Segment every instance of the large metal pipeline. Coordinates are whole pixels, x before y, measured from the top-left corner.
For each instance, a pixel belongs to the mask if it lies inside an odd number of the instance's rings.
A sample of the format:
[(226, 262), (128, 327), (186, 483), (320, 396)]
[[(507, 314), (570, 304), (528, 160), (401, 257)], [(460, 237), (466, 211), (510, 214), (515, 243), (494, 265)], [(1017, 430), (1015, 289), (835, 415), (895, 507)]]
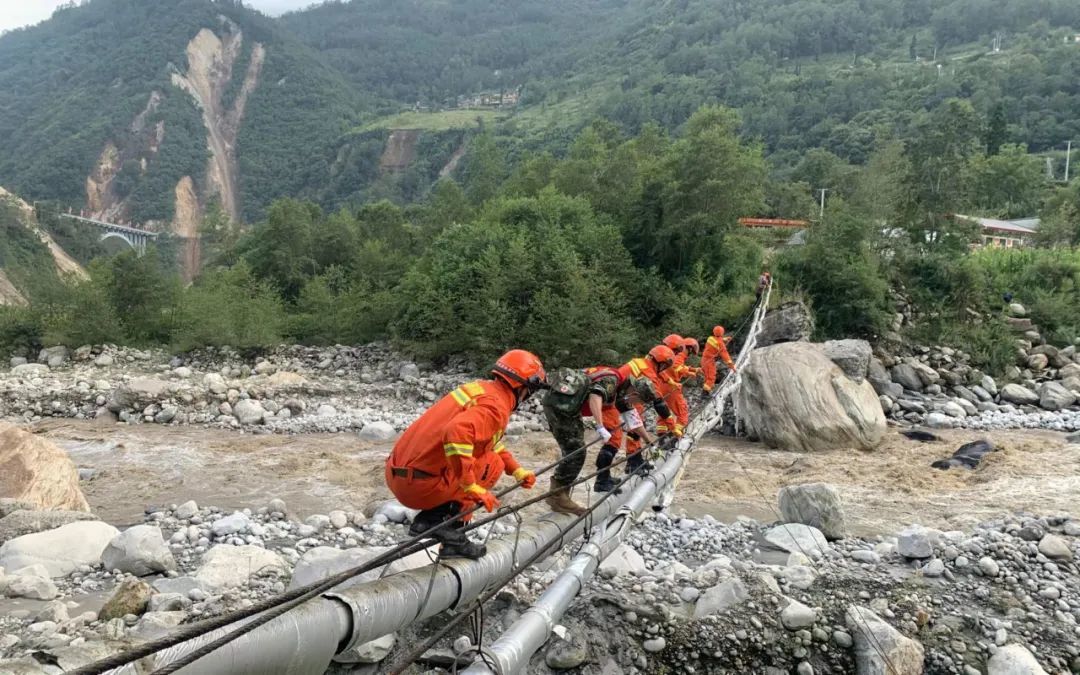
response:
[[(509, 675), (523, 671), (534, 653), (548, 640), (558, 620), (572, 604), (590, 577), (594, 574), (600, 563), (621, 544), (639, 516), (652, 504), (658, 494), (679, 472), (683, 465), (685, 454), (681, 449), (676, 449), (659, 468), (655, 470), (638, 485), (621, 509), (606, 522), (596, 527), (589, 541), (534, 604), (501, 636), (489, 648), (489, 654), (500, 664), (499, 672)], [(466, 675), (491, 674), (490, 668), (478, 660), (465, 671)]]
[[(434, 571), (430, 565), (324, 595), (287, 612), (177, 672), (185, 675), (228, 673), (232, 675), (309, 675), (323, 672), (337, 654), (451, 609), (464, 607), (501, 582), (523, 560), (561, 538), (568, 543), (577, 539), (587, 528), (599, 523), (594, 537), (529, 611), (492, 648), (507, 672), (517, 672), (549, 637), (554, 623), (563, 614), (599, 565), (624, 539), (635, 518), (663, 493), (670, 495), (681, 476), (685, 458), (698, 438), (718, 422), (730, 387), (718, 391), (666, 461), (647, 478), (633, 478), (620, 494), (606, 500), (586, 519), (562, 532), (573, 518), (550, 513), (529, 526), (522, 526), (516, 535), (489, 542), (487, 555), (479, 560), (451, 560), (440, 563)], [(186, 655), (258, 617), (252, 617), (231, 627), (218, 629), (111, 672), (119, 675), (142, 675)], [(768, 300), (768, 293), (754, 315), (749, 337), (737, 361), (740, 366), (753, 347)]]
[[(685, 467), (685, 459), (692, 452), (694, 444), (708, 431), (721, 422), (726, 402), (740, 383), (739, 369), (744, 366), (755, 346), (767, 308), (771, 290), (770, 286), (755, 311), (742, 349), (736, 359), (737, 373), (726, 379), (687, 427), (686, 434), (664, 464), (639, 486), (620, 512), (607, 523), (598, 527), (590, 541), (528, 610), (488, 648), (488, 656), (498, 662), (500, 674), (510, 675), (523, 672), (528, 665), (532, 656), (549, 638), (557, 622), (569, 608), (604, 559), (622, 543), (634, 520), (654, 500), (659, 508), (668, 506)], [(493, 672), (484, 662), (477, 661), (465, 671), (465, 675), (489, 675)]]
[[(310, 675), (323, 672), (335, 655), (448, 610), (466, 606), (506, 578), (518, 564), (543, 548), (563, 538), (568, 544), (582, 535), (586, 529), (608, 518), (632, 498), (641, 479), (634, 477), (621, 492), (599, 504), (590, 517), (567, 529), (572, 516), (548, 514), (503, 538), (488, 542), (488, 553), (479, 560), (454, 559), (388, 576), (382, 579), (325, 594), (266, 623), (177, 672), (186, 675), (228, 673), (232, 675)], [(120, 675), (142, 675), (184, 656), (260, 615), (180, 644), (122, 668), (108, 672)]]

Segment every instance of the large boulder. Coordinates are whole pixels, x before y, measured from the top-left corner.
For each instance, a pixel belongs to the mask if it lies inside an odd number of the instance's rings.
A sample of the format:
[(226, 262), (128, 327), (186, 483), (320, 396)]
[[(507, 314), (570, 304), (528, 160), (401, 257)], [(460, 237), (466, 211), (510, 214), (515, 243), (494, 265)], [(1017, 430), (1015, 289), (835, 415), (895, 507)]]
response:
[(361, 440), (376, 441), (388, 441), (393, 439), (397, 435), (392, 425), (384, 421), (374, 421), (364, 425), (358, 435)]
[(31, 504), (40, 509), (60, 509), (89, 512), (90, 508), (79, 486), (78, 471), (66, 452), (46, 439), (36, 436), (10, 424), (0, 422), (0, 497), (11, 498)]
[(871, 384), (880, 396), (886, 396), (894, 401), (900, 398), (903, 394), (903, 387), (892, 381), (888, 371), (878, 359), (872, 358), (868, 364), (867, 379)]
[(600, 574), (614, 576), (623, 574), (634, 575), (643, 574), (648, 571), (645, 562), (641, 555), (633, 548), (623, 543), (599, 564)]
[(861, 382), (867, 377), (872, 357), (872, 350), (870, 345), (866, 340), (849, 339), (828, 341), (822, 344), (825, 355), (837, 365), (844, 373), (857, 382)]
[(1075, 394), (1058, 382), (1045, 382), (1038, 388), (1039, 402), (1040, 407), (1046, 410), (1054, 411), (1069, 407), (1075, 403), (1077, 399)]
[(244, 425), (253, 425), (262, 424), (267, 413), (259, 402), (251, 399), (245, 399), (237, 402), (232, 408), (233, 414), (240, 423)]
[(841, 539), (847, 536), (847, 526), (845, 514), (838, 492), (834, 486), (824, 483), (814, 483), (782, 487), (778, 494), (779, 508), (785, 520), (789, 523), (801, 523), (818, 529), (830, 540)]
[(1048, 675), (1028, 649), (1018, 644), (1010, 644), (1000, 647), (987, 662), (987, 675)]
[(705, 591), (697, 600), (694, 610), (694, 618), (701, 618), (725, 611), (741, 604), (747, 600), (750, 596), (749, 592), (744, 583), (738, 577), (724, 581)]
[(1039, 395), (1027, 388), (1019, 384), (1013, 383), (1009, 383), (1000, 389), (1000, 396), (1002, 400), (1019, 405), (1025, 404), (1030, 405), (1038, 404), (1040, 399)]
[(102, 562), (106, 570), (118, 570), (138, 576), (142, 576), (176, 569), (176, 562), (158, 527), (154, 525), (137, 525), (126, 530), (112, 540), (102, 554)]
[(56, 368), (68, 361), (70, 354), (67, 346), (59, 346), (49, 347), (41, 349), (38, 356), (38, 362), (47, 365), (51, 368)]
[(113, 390), (107, 402), (108, 409), (117, 413), (126, 409), (137, 409), (141, 410), (150, 404), (159, 402), (162, 398), (167, 398), (170, 391), (170, 385), (168, 381), (150, 378), (136, 378), (120, 386)]
[(49, 575), (49, 571), (40, 565), (33, 565), (15, 571), (9, 576), (3, 577), (0, 590), (9, 597), (24, 598), (40, 600), (50, 600), (58, 596), (59, 592)]
[(878, 396), (868, 382), (855, 382), (844, 374), (824, 353), (820, 345), (798, 342), (781, 344), (754, 350), (747, 365), (742, 371), (743, 381), (736, 394), (736, 410), (748, 433), (759, 438), (769, 446), (789, 450), (810, 451), (842, 448), (875, 449), (885, 435), (886, 421)]
[(62, 577), (69, 574), (81, 565), (93, 565), (98, 564), (105, 549), (120, 532), (114, 527), (98, 520), (71, 523), (52, 530), (22, 536), (8, 541), (0, 547), (0, 566), (9, 569), (18, 569), (32, 565), (40, 564), (46, 569), (51, 577)]
[(921, 675), (924, 671), (924, 649), (919, 642), (906, 637), (869, 609), (852, 605), (847, 609), (846, 618), (847, 626), (854, 638), (856, 674), (861, 675)]
[(221, 544), (211, 548), (203, 558), (202, 565), (194, 576), (203, 588), (212, 592), (218, 592), (226, 589), (243, 585), (253, 576), (271, 575), (284, 576), (289, 572), (286, 563), (277, 553), (252, 545), (237, 546)]
[(763, 539), (773, 546), (789, 553), (798, 553), (808, 556), (817, 557), (826, 551), (829, 547), (827, 540), (823, 533), (815, 527), (799, 523), (788, 523), (775, 526), (762, 533)]
[(915, 368), (910, 363), (899, 363), (892, 367), (890, 372), (893, 382), (900, 385), (903, 389), (913, 391), (921, 391), (924, 385)]
[(70, 523), (87, 520), (98, 520), (93, 514), (82, 511), (59, 510), (55, 511), (18, 510), (0, 519), (0, 544), (23, 535), (54, 529)]
[(814, 320), (808, 308), (802, 302), (788, 302), (775, 309), (769, 311), (763, 319), (760, 332), (757, 339), (757, 346), (762, 347), (787, 342), (807, 341), (814, 331)]

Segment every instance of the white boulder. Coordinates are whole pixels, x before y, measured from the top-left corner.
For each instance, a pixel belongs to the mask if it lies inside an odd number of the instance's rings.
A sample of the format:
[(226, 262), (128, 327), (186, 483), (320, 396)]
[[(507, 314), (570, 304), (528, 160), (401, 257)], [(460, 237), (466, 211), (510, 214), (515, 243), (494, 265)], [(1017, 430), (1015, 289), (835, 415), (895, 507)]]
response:
[(278, 554), (261, 547), (251, 545), (237, 546), (220, 544), (211, 548), (203, 558), (201, 566), (194, 576), (201, 586), (209, 591), (214, 592), (243, 585), (253, 576), (269, 575), (284, 576), (288, 574), (288, 568), (285, 562)]
[(878, 396), (868, 381), (855, 382), (828, 358), (820, 345), (802, 342), (788, 342), (754, 350), (749, 362), (742, 372), (743, 382), (736, 394), (736, 412), (750, 435), (758, 437), (771, 447), (803, 451), (828, 450), (843, 447), (871, 450), (879, 445), (885, 435), (886, 421)]
[(89, 512), (89, 506), (79, 486), (78, 471), (66, 452), (51, 442), (8, 423), (0, 422), (0, 497), (15, 499), (45, 510), (59, 509)]
[(50, 577), (64, 577), (82, 565), (94, 565), (101, 562), (102, 553), (119, 532), (115, 527), (99, 521), (82, 521), (68, 524), (52, 530), (22, 536), (8, 541), (0, 547), (0, 566), (9, 569), (19, 569), (33, 565), (42, 565)]
[(176, 562), (158, 527), (154, 525), (136, 525), (121, 533), (111, 541), (102, 554), (102, 562), (105, 569), (110, 571), (118, 569), (123, 572), (141, 576), (177, 569)]

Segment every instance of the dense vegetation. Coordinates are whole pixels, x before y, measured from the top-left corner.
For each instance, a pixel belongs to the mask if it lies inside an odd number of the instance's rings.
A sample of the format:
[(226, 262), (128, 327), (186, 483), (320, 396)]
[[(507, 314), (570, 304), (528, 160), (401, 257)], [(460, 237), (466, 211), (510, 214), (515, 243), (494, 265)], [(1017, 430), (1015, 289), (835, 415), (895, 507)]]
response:
[[(187, 349), (208, 343), (256, 348), (283, 340), (350, 343), (387, 338), (430, 359), (461, 353), (484, 359), (511, 345), (530, 346), (555, 363), (584, 363), (636, 351), (671, 330), (702, 336), (715, 321), (737, 326), (751, 305), (756, 277), (766, 267), (774, 271), (782, 294), (813, 305), (821, 337), (890, 335), (898, 292), (916, 308), (911, 337), (969, 348), (985, 366), (998, 369), (1013, 358), (1012, 338), (998, 320), (1002, 292), (1012, 290), (1047, 335), (1062, 343), (1080, 335), (1080, 182), (1064, 186), (1046, 177), (1046, 158), (1059, 178), (1062, 141), (1080, 136), (1080, 46), (1067, 39), (1080, 28), (1080, 5), (1070, 1), (940, 0), (760, 0), (590, 0), (579, 2), (384, 0), (334, 1), (274, 22), (227, 2), (184, 0), (178, 3), (94, 0), (82, 8), (60, 10), (53, 21), (0, 39), (0, 86), (21, 94), (0, 104), (0, 139), (18, 139), (17, 152), (0, 158), (0, 177), (31, 197), (78, 203), (85, 177), (106, 140), (122, 134), (154, 88), (165, 94), (153, 120), (165, 120), (167, 138), (145, 173), (125, 167), (118, 185), (144, 213), (168, 218), (172, 184), (207, 158), (198, 112), (166, 82), (192, 33), (222, 11), (246, 31), (241, 71), (256, 40), (269, 45), (263, 81), (250, 100), (238, 145), (247, 228), (208, 203), (203, 228), (206, 269), (190, 288), (178, 283), (169, 246), (141, 259), (128, 254), (93, 261), (90, 282), (74, 284), (47, 276), (22, 283), (33, 307), (0, 312), (0, 345), (122, 341)], [(380, 167), (390, 120), (424, 120), (421, 114), (373, 118), (415, 103), (437, 107), (461, 94), (523, 84), (523, 105), (466, 125), (435, 112), (417, 138), (415, 162), (400, 172)], [(978, 231), (957, 212), (1010, 218), (1040, 215), (1039, 250), (968, 253)], [(804, 245), (786, 247), (735, 225), (746, 215), (812, 219)], [(126, 66), (136, 52), (110, 45), (118, 22), (145, 22), (150, 37), (137, 68)], [(94, 244), (47, 222), (61, 240), (95, 257)], [(0, 251), (14, 261), (38, 253), (24, 237)], [(54, 103), (61, 95), (88, 102), (81, 117)], [(439, 173), (462, 146), (469, 149), (451, 178)], [(85, 44), (106, 56), (86, 66)], [(990, 53), (993, 37), (1001, 36), (1002, 52)]]
[[(1059, 236), (1074, 242), (1080, 229), (1077, 186), (1057, 187), (1041, 178), (1021, 181), (1034, 159), (1007, 146), (989, 157), (980, 146), (985, 126), (965, 101), (950, 101), (908, 142), (882, 145), (861, 168), (822, 150), (809, 153), (783, 178), (769, 169), (760, 145), (741, 141), (736, 113), (716, 106), (699, 109), (676, 138), (653, 125), (630, 137), (608, 122), (595, 122), (581, 133), (563, 159), (539, 152), (510, 167), (492, 135), (481, 135), (462, 173), (464, 183), (441, 179), (423, 202), (405, 208), (385, 200), (327, 213), (310, 201), (279, 200), (258, 227), (243, 235), (215, 212), (206, 218), (208, 269), (190, 288), (182, 288), (164, 256), (126, 254), (94, 262), (90, 281), (57, 293), (55, 283), (31, 294), (32, 308), (0, 312), (0, 340), (9, 345), (125, 341), (186, 349), (206, 344), (257, 347), (288, 339), (311, 343), (352, 343), (389, 338), (421, 356), (438, 359), (455, 353), (487, 358), (512, 345), (529, 345), (554, 363), (585, 363), (637, 351), (671, 330), (703, 336), (715, 321), (737, 327), (752, 304), (755, 280), (763, 267), (774, 270), (782, 297), (802, 298), (814, 307), (821, 337), (856, 336), (879, 338), (888, 333), (896, 310), (890, 288), (902, 289), (916, 309), (917, 321), (908, 328), (916, 339), (948, 342), (969, 349), (988, 368), (1001, 368), (1013, 358), (1012, 339), (996, 318), (1006, 289), (1027, 305), (1045, 334), (1060, 342), (1080, 337), (1080, 255), (1063, 241), (1043, 250), (967, 252), (977, 233), (966, 222), (944, 216), (995, 195), (1002, 210), (1014, 203), (1044, 204), (1048, 217), (1060, 219)], [(807, 185), (834, 184), (823, 219), (810, 227), (805, 245), (785, 247), (767, 256), (771, 244), (735, 226), (739, 213), (816, 209)]]
[[(271, 21), (231, 0), (96, 0), (79, 6), (61, 7), (50, 20), (30, 28), (8, 32), (0, 41), (0, 139), (0, 184), (28, 199), (51, 199), (78, 208), (85, 204), (85, 184), (108, 141), (116, 144), (127, 161), (116, 184), (120, 197), (128, 197), (133, 220), (172, 219), (175, 185), (186, 174), (201, 182), (207, 167), (206, 133), (199, 111), (190, 96), (171, 84), (171, 74), (187, 69), (186, 45), (204, 27), (224, 32), (221, 14), (241, 28), (246, 39), (227, 99), (235, 96), (254, 42), (263, 42), (268, 49), (260, 85), (250, 98), (238, 140), (242, 199), (247, 217), (256, 218), (273, 199), (285, 194), (323, 197), (321, 186), (329, 172), (341, 133), (358, 121), (370, 102)], [(152, 91), (161, 94), (161, 103), (148, 115), (141, 133), (132, 133), (133, 119), (148, 106)], [(164, 122), (164, 140), (156, 153), (146, 152), (147, 137), (159, 122)], [(137, 166), (139, 157), (149, 158), (145, 173)]]

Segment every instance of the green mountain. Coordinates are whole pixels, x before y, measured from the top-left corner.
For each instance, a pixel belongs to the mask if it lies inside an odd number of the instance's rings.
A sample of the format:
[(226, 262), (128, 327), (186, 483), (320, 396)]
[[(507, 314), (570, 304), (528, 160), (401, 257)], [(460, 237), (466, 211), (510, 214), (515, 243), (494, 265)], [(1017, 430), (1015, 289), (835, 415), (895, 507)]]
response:
[(201, 0), (97, 0), (61, 9), (40, 25), (7, 33), (0, 40), (0, 143), (0, 182), (29, 200), (54, 200), (115, 220), (171, 222), (180, 236), (193, 236), (201, 213), (214, 201), (235, 217), (255, 218), (272, 199), (287, 193), (321, 198), (341, 134), (362, 119), (373, 104), (271, 20), (232, 2)]
[[(887, 139), (906, 140), (945, 100), (967, 98), (986, 124), (988, 144), (1018, 143), (1045, 154), (1080, 136), (1080, 5), (1073, 0), (552, 0), (335, 0), (273, 20), (246, 8), (237, 0), (93, 0), (58, 10), (47, 22), (0, 37), (0, 183), (29, 200), (52, 200), (114, 220), (160, 221), (185, 240), (194, 241), (203, 215), (218, 204), (226, 214), (249, 222), (262, 219), (270, 202), (281, 195), (309, 198), (326, 207), (385, 197), (404, 203), (421, 198), (440, 175), (469, 175), (468, 142), (477, 128), (491, 129), (512, 165), (526, 150), (564, 154), (578, 132), (597, 117), (609, 118), (624, 133), (635, 134), (652, 121), (676, 132), (702, 104), (720, 103), (740, 111), (743, 136), (760, 141), (775, 170), (788, 170), (810, 149), (821, 148), (858, 165)], [(520, 97), (514, 106), (476, 106), (483, 93)], [(187, 247), (189, 272), (198, 258), (197, 245)]]

